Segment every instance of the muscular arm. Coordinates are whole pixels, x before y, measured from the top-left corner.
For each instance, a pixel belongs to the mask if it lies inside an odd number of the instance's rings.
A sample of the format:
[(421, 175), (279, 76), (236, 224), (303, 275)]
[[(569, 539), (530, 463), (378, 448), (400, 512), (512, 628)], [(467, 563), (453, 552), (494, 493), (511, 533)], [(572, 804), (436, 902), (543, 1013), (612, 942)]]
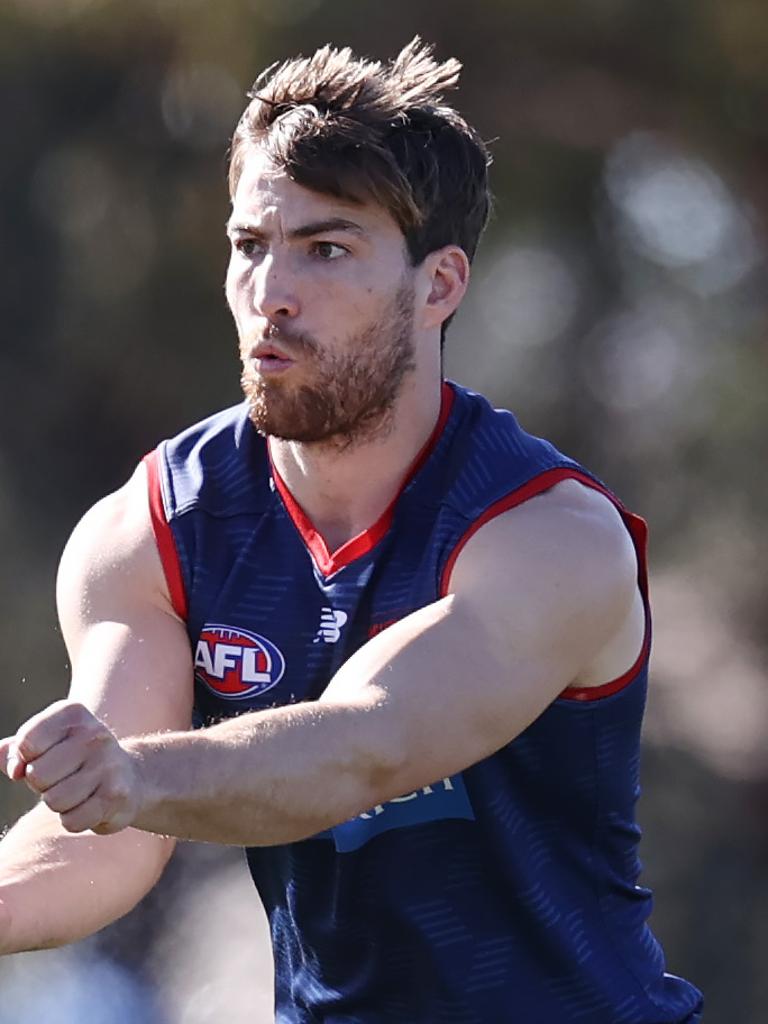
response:
[(618, 676), (635, 660), (642, 642), (642, 606), (637, 593), (637, 566), (633, 546), (614, 508), (601, 496), (569, 481), (490, 522), (474, 535), (456, 560), (449, 596), (412, 614), (365, 644), (338, 672), (319, 701), (246, 714), (195, 733), (136, 736), (125, 741), (125, 788), (114, 801), (93, 799), (66, 815), (67, 828), (113, 831), (129, 823), (151, 832), (229, 843), (265, 845), (304, 838), (385, 801), (450, 775), (491, 754), (525, 729), (568, 684), (591, 682), (597, 664), (605, 666), (609, 650)]
[[(75, 530), (63, 555), (57, 586), (59, 613), (73, 669), (69, 702), (61, 702), (27, 722), (21, 734), (42, 726), (53, 716), (69, 720), (68, 733), (74, 753), (67, 753), (60, 743), (49, 755), (60, 771), (66, 757), (77, 759), (63, 769), (70, 773), (80, 766), (84, 784), (95, 788), (98, 780), (88, 775), (87, 756), (104, 746), (107, 733), (92, 729), (80, 705), (86, 707), (118, 737), (150, 731), (182, 730), (190, 725), (192, 668), (186, 634), (165, 599), (161, 570), (146, 512), (146, 486), (141, 468), (125, 488), (96, 505)], [(83, 937), (129, 911), (155, 883), (174, 847), (171, 839), (130, 828), (110, 836), (67, 832), (59, 815), (42, 802), (14, 826), (0, 844), (0, 953), (57, 945)], [(25, 766), (32, 789), (39, 786), (47, 768), (43, 761)], [(0, 757), (16, 750), (17, 744), (9, 740), (0, 742)], [(25, 767), (17, 764), (14, 777), (22, 778)]]

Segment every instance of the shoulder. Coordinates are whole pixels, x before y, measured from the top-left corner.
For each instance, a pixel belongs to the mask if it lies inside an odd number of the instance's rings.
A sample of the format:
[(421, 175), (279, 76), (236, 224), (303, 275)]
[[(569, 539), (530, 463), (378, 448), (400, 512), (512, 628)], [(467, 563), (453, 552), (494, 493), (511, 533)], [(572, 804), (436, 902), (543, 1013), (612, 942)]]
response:
[(189, 727), (192, 695), (192, 669), (189, 643), (184, 624), (172, 608), (150, 520), (145, 464), (140, 465), (126, 485), (97, 502), (77, 524), (63, 552), (57, 579), (57, 604), (63, 637), (72, 663), (71, 698), (84, 704), (119, 735), (131, 735), (163, 729), (184, 729)]
[(619, 510), (619, 503), (600, 487), (569, 475), (498, 516), (494, 521), (499, 530), (535, 536), (548, 537), (553, 545), (588, 549), (595, 545), (613, 544), (620, 550), (632, 550), (631, 540)]
[(456, 398), (456, 414), (453, 419), (453, 429), (446, 447), (451, 473), (445, 477), (444, 501), (454, 512), (468, 523), (472, 533), (482, 523), (508, 508), (519, 504), (534, 493), (549, 490), (562, 479), (572, 476), (592, 477), (577, 462), (559, 450), (551, 442), (526, 432), (511, 411), (493, 408), (485, 397), (452, 385)]
[(454, 564), (448, 590), (472, 604), (485, 617), (498, 621), (501, 628), (513, 613), (518, 627), (532, 634), (559, 633), (579, 646), (581, 641), (593, 636), (589, 649), (594, 652), (619, 629), (629, 613), (637, 596), (638, 555), (618, 508), (603, 493), (570, 478), (504, 512), (481, 527), (468, 541)]
[(235, 453), (251, 444), (258, 443), (260, 439), (251, 425), (247, 403), (241, 402), (236, 405), (219, 411), (187, 427), (174, 436), (162, 442), (159, 447), (170, 465), (180, 467), (188, 463), (198, 464), (206, 459), (211, 460), (227, 452)]
[(262, 504), (265, 496), (263, 488), (268, 476), (268, 456), (265, 442), (251, 423), (247, 404), (243, 402), (213, 415), (191, 426), (174, 437), (162, 442), (148, 458), (151, 487), (160, 489), (165, 516), (169, 519), (200, 506), (210, 513), (227, 515), (252, 509), (255, 504)]
[(452, 382), (449, 386), (453, 393), (457, 410), (462, 421), (463, 434), (482, 450), (486, 457), (492, 453), (507, 459), (511, 455), (532, 457), (545, 465), (551, 465), (565, 463), (576, 466), (576, 462), (560, 451), (547, 439), (528, 433), (521, 424), (514, 413), (508, 409), (495, 407), (485, 396)]
[(119, 595), (122, 599), (134, 592), (165, 611), (171, 611), (170, 601), (158, 553), (150, 515), (146, 465), (142, 463), (123, 487), (101, 499), (86, 512), (73, 531), (62, 554), (57, 579), (57, 599), (62, 619), (87, 617), (91, 608), (98, 605), (102, 615), (104, 603)]
[(631, 537), (616, 504), (602, 492), (575, 479), (567, 478), (556, 483), (550, 488), (500, 513), (481, 526), (469, 539), (456, 563), (452, 579), (460, 578), (494, 564), (499, 565), (499, 575), (512, 563), (519, 569), (569, 568), (636, 584), (637, 575), (637, 554)]

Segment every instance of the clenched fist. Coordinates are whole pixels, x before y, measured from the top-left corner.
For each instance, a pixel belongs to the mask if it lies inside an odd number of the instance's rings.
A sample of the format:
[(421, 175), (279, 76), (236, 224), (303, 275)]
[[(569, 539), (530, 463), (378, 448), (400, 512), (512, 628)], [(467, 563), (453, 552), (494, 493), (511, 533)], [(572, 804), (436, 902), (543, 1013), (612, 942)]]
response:
[(100, 834), (114, 833), (130, 825), (135, 818), (139, 805), (140, 781), (134, 757), (122, 747), (110, 729), (81, 704), (68, 701), (58, 701), (28, 720), (13, 736), (0, 740), (0, 767), (12, 781), (23, 780), (61, 820), (63, 826), (68, 832), (77, 833), (90, 829)]

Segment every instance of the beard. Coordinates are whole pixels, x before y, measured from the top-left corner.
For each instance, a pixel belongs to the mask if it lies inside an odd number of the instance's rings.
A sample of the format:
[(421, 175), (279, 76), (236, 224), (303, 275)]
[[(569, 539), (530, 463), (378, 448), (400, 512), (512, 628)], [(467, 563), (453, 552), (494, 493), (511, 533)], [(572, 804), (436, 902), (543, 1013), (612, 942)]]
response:
[(311, 443), (331, 442), (342, 447), (385, 433), (390, 426), (393, 409), (405, 376), (416, 368), (413, 333), (414, 288), (411, 280), (403, 280), (381, 315), (366, 327), (345, 339), (342, 353), (326, 353), (312, 336), (303, 333), (286, 331), (273, 326), (272, 337), (283, 344), (291, 355), (296, 354), (312, 374), (311, 383), (293, 385), (280, 379), (263, 378), (246, 364), (240, 382), (250, 406), (250, 419), (260, 434), (284, 440)]

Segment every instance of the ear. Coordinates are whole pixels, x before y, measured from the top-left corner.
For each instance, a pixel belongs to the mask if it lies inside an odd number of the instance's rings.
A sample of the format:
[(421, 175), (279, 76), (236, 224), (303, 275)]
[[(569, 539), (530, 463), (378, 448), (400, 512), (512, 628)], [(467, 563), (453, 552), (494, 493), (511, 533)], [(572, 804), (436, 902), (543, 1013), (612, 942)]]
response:
[(437, 328), (454, 313), (463, 298), (468, 286), (470, 271), (469, 261), (463, 249), (453, 244), (434, 251), (425, 258), (421, 268), (424, 273), (424, 288), (425, 296), (421, 312), (422, 328)]

